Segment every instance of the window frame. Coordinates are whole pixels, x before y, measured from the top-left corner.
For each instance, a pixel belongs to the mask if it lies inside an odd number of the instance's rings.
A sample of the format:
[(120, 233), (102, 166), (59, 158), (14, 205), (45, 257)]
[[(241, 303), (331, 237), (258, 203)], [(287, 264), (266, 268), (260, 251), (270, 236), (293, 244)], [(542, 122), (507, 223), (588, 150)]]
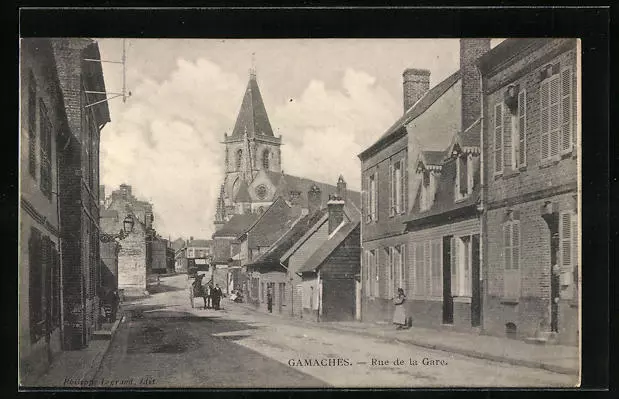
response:
[(377, 170), (368, 173), (368, 212), (366, 216), (366, 223), (374, 222), (378, 221), (378, 175)]
[(269, 155), (270, 157), (270, 152), (268, 149), (264, 149), (262, 153), (262, 165), (263, 169), (268, 170), (270, 170), (270, 162)]
[[(571, 65), (560, 69), (560, 101), (560, 114), (559, 153), (562, 155), (573, 152), (574, 144), (574, 123), (573, 119), (574, 95), (573, 73)], [(563, 129), (567, 124), (569, 131), (569, 136), (566, 140)], [(564, 93), (565, 85), (566, 80), (569, 88), (567, 94)], [(564, 75), (567, 71), (568, 74), (567, 81)], [(568, 111), (568, 115), (566, 117), (565, 113), (566, 107)], [(565, 106), (564, 101), (568, 101), (567, 107)], [(566, 141), (568, 145), (565, 145)]]
[[(471, 193), (472, 195), (474, 181), (473, 180), (473, 170), (472, 172), (473, 165), (472, 158), (472, 154), (466, 153), (460, 153), (455, 158), (456, 168), (454, 197), (455, 201), (462, 201), (470, 197)], [(462, 157), (466, 157), (467, 177), (466, 175), (467, 185), (467, 189), (466, 193), (462, 193), (460, 189), (460, 163)]]

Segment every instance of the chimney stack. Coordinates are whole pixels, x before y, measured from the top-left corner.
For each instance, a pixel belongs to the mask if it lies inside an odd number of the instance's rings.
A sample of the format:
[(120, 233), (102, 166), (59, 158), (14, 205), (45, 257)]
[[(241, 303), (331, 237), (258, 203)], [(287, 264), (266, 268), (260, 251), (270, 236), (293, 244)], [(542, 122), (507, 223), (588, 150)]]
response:
[(337, 195), (342, 198), (342, 199), (345, 203), (347, 199), (347, 185), (342, 175), (340, 175), (337, 182)]
[(320, 189), (315, 183), (310, 189), (307, 194), (308, 206), (308, 211), (310, 214), (320, 209), (322, 201), (321, 194), (322, 194)]
[(345, 201), (338, 194), (329, 195), (329, 200), (327, 204), (328, 208), (328, 231), (330, 235), (341, 223), (344, 219), (344, 207)]
[(460, 39), (460, 70), (462, 83), (461, 120), (461, 131), (465, 130), (481, 116), (481, 96), (480, 77), (476, 65), (476, 60), (490, 49), (491, 42), (489, 38), (477, 38), (475, 39)]
[(403, 72), (403, 98), (404, 114), (429, 90), (430, 82), (430, 70), (409, 68)]

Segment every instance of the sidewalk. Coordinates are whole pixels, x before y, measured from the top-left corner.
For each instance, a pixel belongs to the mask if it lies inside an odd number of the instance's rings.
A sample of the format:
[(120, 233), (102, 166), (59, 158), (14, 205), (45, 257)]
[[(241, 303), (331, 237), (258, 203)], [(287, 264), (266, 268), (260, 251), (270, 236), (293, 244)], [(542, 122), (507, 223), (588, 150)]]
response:
[(110, 346), (116, 331), (119, 327), (123, 320), (124, 315), (120, 312), (116, 323), (107, 323), (102, 326), (102, 330), (96, 331), (88, 347), (81, 350), (67, 351), (62, 351), (54, 360), (48, 372), (38, 379), (35, 387), (48, 387), (85, 388), (91, 387), (91, 382), (95, 376), (104, 357)]
[(251, 305), (243, 303), (239, 305), (262, 314), (293, 320), (298, 323), (333, 330), (353, 333), (392, 342), (404, 343), (435, 350), (440, 350), (467, 356), (532, 368), (538, 368), (564, 374), (577, 375), (579, 371), (579, 361), (578, 348), (574, 346), (529, 344), (523, 341), (499, 337), (441, 330), (419, 327), (415, 327), (405, 330), (397, 330), (390, 324), (382, 324), (362, 322), (315, 322), (294, 318), (288, 315), (264, 312), (256, 309)]

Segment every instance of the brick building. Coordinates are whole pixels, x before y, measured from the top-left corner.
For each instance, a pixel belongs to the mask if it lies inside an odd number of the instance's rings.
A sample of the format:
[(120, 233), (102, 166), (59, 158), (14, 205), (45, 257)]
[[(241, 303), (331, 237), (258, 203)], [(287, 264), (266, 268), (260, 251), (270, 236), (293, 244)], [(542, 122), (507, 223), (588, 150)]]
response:
[(484, 222), (484, 270), (487, 286), (484, 302), (484, 328), (488, 333), (544, 340), (551, 339), (576, 345), (579, 338), (578, 305), (578, 211), (577, 156), (579, 125), (577, 97), (579, 90), (578, 70), (577, 66), (579, 54), (576, 39), (538, 39), (516, 40), (511, 39), (503, 42), (480, 59), (479, 65), (483, 75), (484, 109), (484, 171), (487, 188), (484, 198), (486, 210)]
[(62, 347), (62, 287), (59, 252), (61, 243), (58, 190), (59, 186), (59, 153), (70, 134), (51, 41), (44, 39), (21, 40), (20, 53), (20, 170), (19, 286), (19, 338), (18, 344), (21, 382), (26, 384), (33, 378), (45, 371), (49, 364)]
[(475, 248), (479, 247), (479, 216), (476, 209), (480, 186), (479, 165), (480, 141), (480, 79), (474, 63), (479, 56), (490, 49), (490, 39), (460, 39), (460, 69), (429, 90), (429, 70), (409, 69), (403, 73), (404, 115), (374, 144), (361, 153), (363, 188), (365, 195), (362, 223), (363, 258), (362, 277), (362, 316), (364, 320), (389, 320), (393, 312), (392, 299), (399, 288), (403, 288), (408, 297), (405, 307), (414, 324), (431, 326), (452, 325), (456, 328), (469, 330), (480, 325), (479, 259)]
[(66, 349), (78, 349), (87, 346), (98, 321), (99, 305), (97, 294), (100, 273), (99, 218), (100, 201), (99, 194), (99, 150), (101, 130), (110, 119), (108, 106), (104, 94), (98, 94), (106, 91), (100, 62), (89, 62), (84, 59), (100, 59), (98, 44), (91, 39), (67, 39), (56, 39), (52, 41), (67, 116), (70, 135), (62, 145), (62, 152), (59, 158), (61, 174), (59, 180), (60, 215), (62, 234), (62, 256), (64, 331), (64, 341)]

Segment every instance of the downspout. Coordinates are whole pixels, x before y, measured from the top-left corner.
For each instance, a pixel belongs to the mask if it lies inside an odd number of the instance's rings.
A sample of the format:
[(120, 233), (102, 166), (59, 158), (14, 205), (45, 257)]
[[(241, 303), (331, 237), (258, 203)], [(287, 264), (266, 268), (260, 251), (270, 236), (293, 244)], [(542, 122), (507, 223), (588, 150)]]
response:
[(483, 76), (478, 65), (476, 67), (480, 81), (480, 146), (480, 200), (479, 206), (480, 214), (480, 242), (479, 261), (481, 284), (482, 293), (480, 293), (480, 325), (482, 332), (484, 329), (484, 298), (487, 294), (487, 267), (484, 267), (484, 263), (486, 246), (484, 244), (485, 240), (487, 217), (485, 206), (486, 185), (485, 181), (484, 142), (484, 93)]

